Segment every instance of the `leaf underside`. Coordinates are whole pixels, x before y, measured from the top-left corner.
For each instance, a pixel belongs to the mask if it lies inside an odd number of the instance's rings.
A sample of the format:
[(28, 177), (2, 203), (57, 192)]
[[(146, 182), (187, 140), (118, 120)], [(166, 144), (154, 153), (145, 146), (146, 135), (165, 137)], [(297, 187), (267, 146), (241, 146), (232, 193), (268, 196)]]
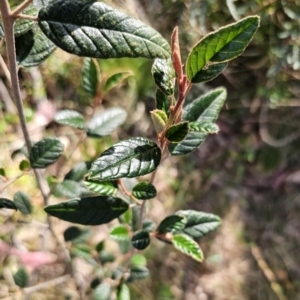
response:
[(39, 11), (39, 25), (48, 38), (54, 42), (59, 47), (68, 52), (81, 56), (101, 58), (140, 57), (151, 58), (168, 58), (170, 55), (170, 48), (167, 42), (160, 34), (150, 27), (139, 21), (101, 2), (76, 0), (54, 0)]

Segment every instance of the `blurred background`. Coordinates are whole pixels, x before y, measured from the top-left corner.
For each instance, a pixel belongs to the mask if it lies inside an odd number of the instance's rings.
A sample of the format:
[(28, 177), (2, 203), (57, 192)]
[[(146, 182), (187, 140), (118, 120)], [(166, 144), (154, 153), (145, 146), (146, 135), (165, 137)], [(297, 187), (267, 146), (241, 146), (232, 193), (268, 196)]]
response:
[[(252, 42), (241, 56), (230, 63), (223, 73), (213, 81), (193, 86), (187, 102), (216, 87), (223, 86), (227, 88), (228, 98), (218, 120), (220, 134), (209, 136), (199, 149), (187, 156), (170, 158), (160, 167), (155, 184), (159, 193), (158, 197), (150, 205), (147, 216), (158, 222), (167, 215), (179, 209), (193, 209), (218, 214), (223, 220), (222, 227), (199, 241), (205, 255), (205, 261), (200, 264), (174, 250), (171, 246), (155, 241), (143, 252), (147, 259), (151, 277), (131, 284), (132, 299), (151, 300), (271, 300), (300, 300), (300, 106), (300, 0), (163, 0), (112, 0), (107, 2), (153, 26), (168, 40), (174, 27), (178, 24), (183, 62), (194, 44), (205, 34), (249, 15), (258, 14), (261, 18), (261, 25)], [(89, 116), (93, 102), (84, 93), (81, 83), (82, 58), (70, 55), (57, 49), (54, 54), (38, 68), (21, 69), (20, 74), (26, 114), (32, 134), (37, 140), (44, 131), (48, 134), (60, 136), (72, 157), (50, 168), (48, 181), (59, 181), (69, 170), (72, 164), (95, 158), (115, 140), (132, 136), (143, 136), (151, 138), (155, 136), (149, 113), (155, 106), (155, 89), (151, 74), (151, 61), (140, 59), (102, 60), (99, 64), (103, 78), (120, 71), (130, 71), (132, 75), (125, 79), (103, 98), (102, 107), (120, 106), (126, 109), (129, 116), (124, 126), (114, 136), (101, 140), (88, 139), (71, 152), (80, 140), (80, 135), (68, 128), (59, 126), (53, 122), (54, 113), (62, 108), (76, 109)], [(42, 201), (32, 178), (26, 175), (3, 192), (8, 197), (25, 186), (36, 208), (32, 217), (0, 215), (0, 241), (11, 247), (21, 246), (32, 251), (45, 250), (60, 257), (50, 239), (42, 246), (45, 218)], [(23, 158), (16, 152), (23, 144), (23, 140), (4, 76), (0, 72), (0, 103), (3, 108), (0, 112), (0, 167), (7, 169), (8, 178), (18, 175), (18, 162)], [(11, 257), (0, 243), (0, 299), (21, 299), (18, 289), (10, 286), (10, 276), (7, 268), (19, 267), (19, 260)], [(28, 299), (78, 299), (74, 282), (67, 278), (64, 283), (33, 291)], [(67, 267), (56, 258), (49, 266), (30, 266), (31, 284), (35, 285), (63, 275)], [(105, 237), (109, 230), (102, 225), (100, 232), (93, 229), (87, 243), (93, 245)], [(83, 281), (90, 276), (86, 262), (78, 262)], [(61, 221), (55, 221), (55, 229), (59, 237), (69, 225)], [(115, 250), (116, 246), (112, 242), (111, 249)]]

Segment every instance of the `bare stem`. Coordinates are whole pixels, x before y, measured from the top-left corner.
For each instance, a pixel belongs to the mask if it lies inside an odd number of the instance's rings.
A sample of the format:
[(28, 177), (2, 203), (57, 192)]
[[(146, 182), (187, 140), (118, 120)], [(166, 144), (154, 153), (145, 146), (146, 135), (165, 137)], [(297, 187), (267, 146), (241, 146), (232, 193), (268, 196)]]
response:
[(18, 14), (16, 15), (12, 15), (13, 18), (18, 19), (25, 19), (34, 21), (38, 21), (39, 20), (37, 16), (32, 16), (24, 14)]
[[(34, 1), (32, 0), (26, 0), (22, 3), (11, 12), (10, 15), (13, 17), (19, 14), (20, 13), (28, 6)], [(3, 0), (1, 1), (4, 2)]]

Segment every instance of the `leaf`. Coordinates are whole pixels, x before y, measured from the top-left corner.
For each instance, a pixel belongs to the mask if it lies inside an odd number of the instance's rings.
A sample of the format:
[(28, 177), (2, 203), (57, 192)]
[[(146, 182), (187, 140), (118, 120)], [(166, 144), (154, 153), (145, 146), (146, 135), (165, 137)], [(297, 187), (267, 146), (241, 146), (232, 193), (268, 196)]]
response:
[(109, 196), (114, 194), (117, 190), (117, 182), (115, 181), (106, 181), (98, 182), (86, 180), (84, 183), (90, 190), (96, 193), (101, 195), (105, 195)]
[(193, 78), (191, 82), (194, 83), (206, 82), (212, 80), (222, 73), (225, 68), (227, 67), (227, 63), (221, 63), (217, 64), (216, 63), (212, 64), (209, 64), (197, 73)]
[(156, 229), (156, 225), (152, 220), (146, 219), (144, 220), (143, 221), (143, 227), (142, 227), (144, 231), (150, 232), (154, 231), (155, 227)]
[(65, 175), (64, 180), (68, 180), (81, 181), (88, 172), (88, 171), (90, 168), (92, 163), (90, 162), (81, 162), (79, 163), (78, 163)]
[(156, 230), (159, 233), (171, 233), (173, 234), (180, 231), (185, 227), (187, 220), (185, 216), (177, 215), (173, 215), (166, 217), (159, 225)]
[(138, 199), (142, 200), (146, 200), (151, 199), (156, 197), (157, 193), (156, 189), (151, 183), (145, 182), (141, 182), (135, 186), (132, 191), (132, 195)]
[(26, 215), (27, 214), (31, 214), (32, 210), (32, 206), (30, 201), (30, 197), (25, 193), (21, 191), (20, 191), (16, 193), (15, 192), (13, 199), (16, 206), (21, 212), (22, 213)]
[(98, 225), (107, 223), (116, 218), (122, 214), (127, 210), (129, 206), (126, 202), (121, 199), (116, 197), (104, 196), (97, 196), (95, 197), (77, 198), (66, 201), (58, 204), (50, 205), (45, 208), (45, 211), (49, 214), (60, 219), (70, 222), (75, 223), (86, 225)]
[(170, 48), (166, 40), (155, 30), (141, 22), (101, 2), (76, 0), (54, 0), (39, 11), (39, 25), (48, 38), (54, 42), (59, 47), (68, 52), (81, 56), (101, 58), (140, 57), (151, 58), (168, 58), (170, 55)]
[(123, 124), (127, 117), (127, 112), (123, 109), (118, 107), (114, 107), (114, 108), (107, 109), (101, 113), (96, 116), (92, 118), (87, 127), (87, 135), (91, 137), (102, 137), (110, 134), (122, 124)]
[(103, 89), (103, 92), (106, 93), (114, 87), (116, 86), (122, 81), (131, 75), (133, 74), (130, 72), (121, 72), (119, 73), (114, 74), (107, 79), (105, 85)]
[(94, 291), (93, 296), (93, 300), (108, 300), (110, 299), (111, 285), (106, 282), (102, 282)]
[[(18, 19), (15, 21), (14, 28), (14, 33), (15, 37), (18, 37), (24, 34), (30, 30), (35, 24), (35, 22), (31, 20), (25, 19)], [(38, 13), (38, 9), (33, 5), (29, 5), (29, 6), (25, 8), (22, 12), (22, 14), (28, 15), (31, 16), (36, 16)]]
[(73, 245), (70, 252), (71, 252), (72, 256), (78, 257), (83, 259), (86, 261), (91, 261), (92, 257), (92, 250), (90, 246), (85, 243), (86, 244), (79, 244)]
[(81, 194), (82, 189), (78, 182), (71, 180), (64, 180), (63, 182), (56, 184), (53, 190), (53, 194), (57, 197), (63, 197), (72, 198), (79, 197)]
[(4, 198), (0, 198), (0, 209), (4, 208), (8, 209), (12, 209), (16, 210), (18, 209), (15, 203), (11, 200)]
[(102, 155), (93, 163), (89, 173), (88, 179), (101, 181), (110, 180), (126, 177), (130, 178), (145, 175), (155, 170), (160, 163), (161, 155), (161, 150), (155, 143), (150, 140), (140, 137), (120, 141), (102, 153)]
[(72, 127), (80, 129), (84, 129), (85, 127), (85, 122), (84, 118), (82, 114), (76, 111), (65, 109), (67, 110), (62, 110), (56, 113), (54, 120), (58, 123), (63, 125), (67, 125)]
[(152, 122), (153, 120), (154, 127), (157, 134), (160, 134), (164, 129), (167, 123), (168, 119), (168, 118), (165, 112), (162, 110), (154, 109), (156, 110), (150, 111)]
[(186, 217), (187, 221), (187, 222), (184, 229), (183, 230), (184, 233), (196, 239), (202, 237), (208, 233), (216, 229), (221, 223), (221, 219), (217, 216), (213, 214), (195, 211), (193, 210), (181, 210), (176, 212), (176, 214), (182, 215)]
[(110, 230), (110, 237), (115, 240), (118, 241), (124, 241), (129, 240), (129, 233), (127, 229), (124, 225), (120, 224), (116, 225)]
[(165, 135), (168, 140), (172, 143), (178, 143), (184, 140), (188, 134), (189, 132), (189, 122), (183, 122), (172, 125), (168, 128)]
[(147, 265), (147, 261), (144, 255), (138, 254), (134, 254), (131, 259), (130, 265), (133, 267), (136, 266), (140, 266), (145, 267)]
[(27, 272), (24, 267), (20, 267), (17, 272), (13, 275), (13, 277), (15, 284), (21, 288), (22, 288), (26, 287), (28, 283), (29, 277), (27, 273)]
[(117, 300), (128, 300), (132, 299), (130, 297), (130, 291), (128, 287), (125, 283), (123, 283), (118, 287), (117, 292)]
[(101, 250), (103, 251), (100, 251), (99, 255), (99, 259), (102, 265), (104, 265), (106, 263), (110, 263), (114, 261), (115, 261), (115, 256), (111, 253), (105, 250)]
[(192, 131), (205, 133), (210, 134), (214, 134), (219, 132), (219, 128), (217, 124), (212, 123), (208, 123), (204, 122), (205, 123), (194, 122), (190, 122), (192, 123), (189, 123), (190, 128)]
[(203, 259), (203, 254), (199, 246), (193, 239), (186, 235), (182, 234), (178, 234), (173, 236), (172, 241), (173, 246), (178, 250), (183, 253), (191, 257), (197, 261), (201, 262)]
[(30, 153), (29, 157), (32, 168), (45, 168), (50, 165), (57, 161), (60, 156), (63, 152), (64, 147), (62, 143), (56, 138), (44, 138), (44, 139), (34, 144), (30, 152)]
[(25, 33), (21, 35), (15, 39), (16, 50), (17, 62), (19, 66), (25, 67), (29, 67), (36, 66), (40, 64), (52, 54), (57, 47), (43, 34), (43, 32), (36, 27), (34, 27)]
[(168, 96), (173, 95), (174, 91), (175, 77), (175, 72), (172, 64), (172, 60), (170, 58), (168, 59), (155, 59), (152, 68), (152, 73), (156, 86), (160, 89), (162, 93)]
[(89, 58), (85, 58), (84, 60), (82, 74), (82, 85), (84, 90), (87, 94), (89, 97), (94, 98), (97, 96), (98, 87), (99, 83), (99, 76), (97, 68), (95, 63), (93, 59)]
[(241, 54), (245, 49), (253, 37), (259, 25), (259, 16), (251, 16), (229, 25), (221, 28), (207, 35), (196, 44), (191, 51), (187, 59), (186, 66), (186, 73), (189, 81), (194, 82), (195, 78), (202, 69), (210, 66), (210, 63), (224, 63), (235, 58)]
[(22, 160), (19, 165), (19, 169), (22, 171), (26, 171), (30, 169), (31, 168), (30, 163), (28, 160)]
[(169, 97), (164, 94), (158, 89), (156, 92), (156, 108), (159, 110), (163, 110), (166, 114), (168, 117), (170, 113), (170, 101)]
[(140, 266), (135, 266), (130, 269), (130, 275), (128, 279), (127, 278), (127, 282), (133, 282), (137, 280), (141, 280), (146, 278), (149, 277), (149, 272), (148, 268)]
[(83, 243), (86, 241), (90, 234), (90, 231), (87, 229), (82, 229), (80, 228), (75, 226), (71, 226), (65, 230), (63, 234), (65, 242), (72, 241), (73, 244)]
[(132, 239), (132, 243), (133, 247), (139, 250), (142, 250), (148, 247), (150, 243), (150, 237), (149, 232), (142, 230), (134, 233)]
[[(187, 154), (197, 149), (206, 138), (209, 132), (201, 129), (195, 125), (196, 124), (191, 122), (201, 123), (203, 128), (203, 124), (209, 124), (215, 122), (224, 103), (226, 99), (227, 94), (225, 88), (218, 88), (198, 98), (184, 108), (182, 118), (185, 121), (189, 121), (191, 129), (189, 133), (185, 139), (181, 142), (177, 144), (170, 144), (168, 148), (172, 156), (173, 155), (182, 155)], [(213, 129), (215, 125), (209, 125)]]

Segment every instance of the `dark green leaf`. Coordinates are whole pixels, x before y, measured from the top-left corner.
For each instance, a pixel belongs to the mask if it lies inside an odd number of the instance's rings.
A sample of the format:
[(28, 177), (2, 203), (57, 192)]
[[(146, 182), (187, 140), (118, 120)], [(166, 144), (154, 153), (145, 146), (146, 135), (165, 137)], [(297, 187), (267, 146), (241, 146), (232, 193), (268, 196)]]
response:
[(141, 182), (135, 186), (132, 191), (133, 196), (141, 200), (146, 200), (151, 199), (156, 197), (157, 193), (156, 189), (151, 183), (145, 182)]
[(110, 263), (114, 261), (115, 260), (115, 256), (111, 253), (105, 250), (101, 250), (103, 251), (100, 251), (99, 255), (99, 259), (101, 263), (101, 264)]
[(155, 59), (155, 60), (152, 67), (152, 74), (156, 85), (163, 93), (164, 94), (168, 96), (173, 95), (174, 91), (175, 77), (175, 71), (174, 71), (171, 59)]
[(16, 206), (21, 212), (21, 213), (26, 214), (30, 214), (32, 211), (32, 206), (30, 201), (30, 197), (25, 193), (21, 191), (15, 193), (13, 198)]
[(123, 124), (127, 117), (127, 112), (123, 109), (118, 107), (114, 107), (114, 108), (107, 109), (100, 114), (92, 118), (87, 127), (87, 135), (91, 137), (102, 137), (108, 135), (116, 129), (122, 124)]
[(203, 254), (199, 246), (193, 239), (186, 235), (182, 234), (178, 234), (173, 236), (172, 241), (173, 246), (178, 250), (183, 253), (191, 257), (197, 261), (201, 262), (203, 259)]
[(132, 243), (133, 247), (139, 250), (142, 250), (149, 246), (150, 242), (150, 237), (149, 232), (142, 230), (134, 233), (132, 239)]
[(137, 231), (139, 226), (140, 209), (140, 206), (134, 206), (131, 211), (132, 211), (132, 229), (133, 231)]
[(13, 277), (15, 284), (21, 288), (23, 288), (27, 286), (29, 277), (24, 267), (20, 267), (17, 272), (13, 275)]
[(193, 77), (192, 82), (195, 83), (206, 82), (212, 80), (218, 76), (220, 74), (221, 74), (226, 67), (227, 65), (227, 63), (220, 63), (218, 64), (213, 64), (209, 65), (201, 70)]
[(82, 73), (82, 85), (84, 90), (87, 94), (89, 97), (93, 98), (97, 96), (99, 81), (99, 76), (97, 68), (95, 62), (90, 58), (85, 58), (84, 61)]
[(135, 177), (145, 175), (155, 170), (160, 163), (161, 155), (161, 150), (155, 143), (150, 140), (141, 137), (137, 137), (122, 141), (116, 144), (102, 153), (102, 155), (93, 163), (89, 173), (89, 179), (94, 180), (111, 180), (124, 177)]
[(76, 111), (65, 109), (67, 110), (62, 110), (57, 113), (56, 114), (54, 120), (58, 123), (63, 125), (67, 125), (72, 127), (80, 129), (84, 129), (85, 127), (85, 121), (83, 115)]
[(111, 196), (112, 195), (117, 191), (117, 182), (115, 181), (104, 181), (98, 182), (90, 181), (86, 180), (85, 182), (84, 180), (85, 185), (92, 191), (98, 194), (103, 195)]
[(139, 21), (101, 2), (76, 0), (55, 0), (50, 2), (47, 6), (41, 9), (39, 13), (39, 25), (46, 35), (59, 47), (68, 52), (81, 56), (100, 58), (139, 57), (152, 58), (168, 58), (170, 55), (170, 47), (160, 34), (150, 27)]
[(184, 229), (183, 228), (183, 232), (187, 234), (193, 238), (199, 238), (214, 230), (221, 224), (221, 220), (218, 216), (208, 213), (200, 212), (192, 210), (181, 210), (175, 213), (181, 215), (186, 216), (187, 222)]
[(125, 241), (130, 239), (128, 230), (124, 225), (120, 224), (116, 225), (110, 230), (110, 237), (115, 240), (118, 241)]
[(149, 276), (149, 272), (148, 268), (140, 266), (135, 266), (130, 269), (130, 275), (128, 279), (127, 278), (127, 282), (133, 282), (137, 280), (141, 280), (147, 278)]
[(43, 32), (36, 27), (34, 27), (25, 33), (15, 38), (17, 61), (18, 65), (24, 67), (28, 67), (37, 66), (50, 56), (57, 47), (43, 34)]
[(81, 181), (88, 172), (88, 171), (90, 168), (92, 163), (90, 162), (81, 162), (77, 164), (65, 175), (65, 176), (64, 180), (69, 179), (67, 180)]
[(110, 300), (110, 296), (111, 288), (110, 284), (106, 283), (108, 282), (102, 282), (94, 291), (92, 300)]
[(64, 147), (62, 143), (56, 138), (46, 138), (34, 144), (31, 150), (29, 158), (30, 158), (30, 161), (32, 168), (45, 168), (50, 165), (57, 161), (60, 156), (63, 152)]
[(74, 198), (79, 197), (81, 194), (82, 189), (78, 182), (71, 180), (64, 180), (63, 182), (56, 184), (53, 190), (53, 194), (57, 197), (61, 197)]
[(155, 231), (154, 230), (156, 227), (156, 225), (152, 220), (146, 219), (144, 220), (143, 221), (143, 230), (149, 232)]
[(221, 28), (207, 35), (194, 46), (188, 57), (186, 64), (186, 71), (189, 81), (193, 82), (194, 78), (198, 76), (198, 72), (204, 68), (208, 68), (211, 63), (224, 63), (237, 57), (243, 52), (251, 40), (256, 31), (259, 26), (259, 16), (251, 16), (229, 25)]
[(107, 196), (97, 196), (95, 197), (77, 198), (68, 201), (53, 205), (50, 205), (45, 208), (45, 211), (49, 214), (58, 218), (69, 222), (81, 224), (86, 225), (98, 225), (107, 223), (116, 218), (122, 214), (127, 210), (129, 206), (126, 202), (119, 198)]
[(130, 76), (132, 74), (129, 72), (119, 72), (121, 73), (117, 73), (109, 77), (106, 81), (106, 82), (103, 90), (105, 94), (106, 93), (114, 87), (116, 86), (122, 81), (126, 78)]
[(159, 233), (171, 233), (173, 234), (177, 232), (182, 230), (185, 227), (187, 220), (185, 217), (186, 216), (176, 215), (173, 215), (166, 217), (159, 225), (156, 231)]
[(125, 283), (123, 283), (118, 287), (117, 292), (117, 300), (128, 300), (132, 299), (130, 297), (130, 291), (128, 287)]
[(18, 209), (15, 203), (11, 200), (4, 198), (0, 198), (0, 209), (4, 208), (17, 210)]
[(182, 123), (178, 123), (171, 126), (167, 129), (165, 137), (172, 143), (178, 143), (184, 140), (187, 136), (189, 132), (189, 122), (180, 122)]
[(63, 236), (64, 234), (64, 239), (66, 242), (71, 241), (72, 241), (73, 245), (75, 243), (82, 243), (86, 241), (90, 234), (90, 231), (87, 229), (82, 229), (78, 227), (74, 226), (71, 226), (64, 231)]
[[(21, 18), (16, 20), (14, 26), (14, 33), (16, 37), (20, 37), (19, 36), (24, 34), (30, 30), (35, 24), (35, 22), (31, 20)], [(30, 5), (22, 11), (22, 14), (33, 16), (35, 16), (38, 14), (38, 10), (34, 5)]]
[(4, 177), (6, 177), (6, 172), (4, 168), (0, 168), (0, 175)]
[(30, 169), (31, 168), (30, 163), (28, 160), (22, 160), (19, 165), (19, 169), (22, 171), (25, 171)]
[(158, 89), (156, 92), (156, 107), (158, 110), (162, 110), (167, 114), (165, 115), (169, 116), (170, 110), (170, 100), (168, 96), (164, 94)]

